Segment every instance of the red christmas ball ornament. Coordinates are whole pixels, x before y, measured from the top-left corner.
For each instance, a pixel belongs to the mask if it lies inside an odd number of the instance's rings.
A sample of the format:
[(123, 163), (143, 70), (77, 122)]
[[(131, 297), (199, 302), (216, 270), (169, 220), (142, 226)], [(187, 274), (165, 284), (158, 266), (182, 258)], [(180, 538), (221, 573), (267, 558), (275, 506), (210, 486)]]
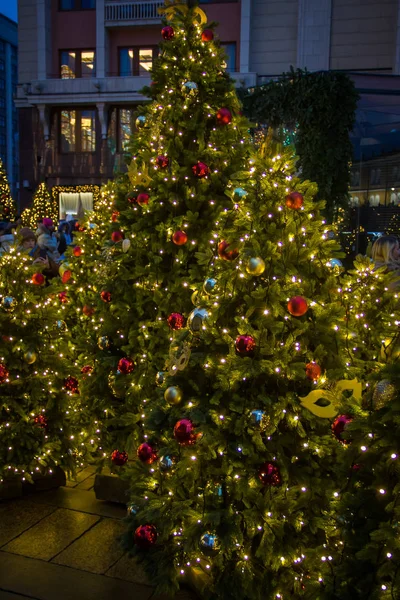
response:
[(130, 204), (134, 204), (138, 203), (136, 201), (136, 196), (134, 195), (128, 195), (127, 200)]
[(210, 170), (207, 164), (204, 163), (199, 161), (197, 164), (192, 166), (192, 171), (195, 176), (199, 178), (203, 178), (209, 175)]
[(159, 155), (156, 159), (156, 165), (161, 169), (166, 168), (169, 164), (169, 159), (167, 156), (163, 155)]
[(188, 236), (187, 236), (186, 232), (178, 230), (173, 234), (172, 239), (173, 243), (176, 245), (180, 246), (186, 244), (188, 240)]
[(306, 373), (306, 377), (311, 380), (318, 380), (321, 375), (322, 371), (321, 367), (315, 362), (313, 361), (306, 365), (305, 371)]
[(112, 296), (110, 292), (108, 291), (102, 291), (100, 294), (100, 296), (103, 301), (103, 302), (107, 303), (111, 302)]
[(305, 298), (301, 296), (295, 296), (290, 299), (287, 306), (289, 312), (292, 316), (299, 317), (303, 316), (307, 312), (308, 308), (307, 302)]
[(67, 391), (72, 392), (70, 393), (75, 394), (79, 393), (79, 383), (77, 379), (74, 377), (70, 376), (65, 379), (64, 380), (64, 389)]
[(118, 211), (114, 211), (112, 214), (111, 218), (112, 222), (116, 222), (117, 221), (120, 214)]
[(64, 304), (68, 303), (67, 291), (63, 291), (58, 294), (58, 297), (61, 303)]
[(88, 305), (84, 305), (82, 309), (82, 311), (85, 316), (90, 317), (94, 314), (95, 310), (94, 308)]
[(202, 34), (201, 38), (203, 42), (209, 42), (213, 40), (214, 38), (214, 34), (212, 30), (210, 29), (205, 29), (202, 33)]
[(32, 276), (31, 280), (33, 284), (38, 285), (43, 285), (45, 281), (45, 278), (43, 274), (41, 273), (34, 273)]
[(259, 468), (258, 473), (258, 477), (265, 487), (266, 485), (275, 487), (281, 485), (281, 476), (279, 468), (276, 463), (267, 461)]
[(169, 41), (174, 38), (175, 32), (172, 26), (166, 26), (162, 28), (161, 33), (163, 39), (167, 41)]
[(135, 365), (132, 359), (127, 357), (123, 358), (119, 360), (117, 368), (120, 373), (124, 374), (128, 374), (132, 373), (135, 367)]
[(143, 193), (139, 193), (136, 199), (137, 203), (141, 206), (144, 205), (148, 205), (150, 197), (149, 194), (142, 192)]
[(225, 125), (230, 124), (232, 121), (232, 114), (229, 109), (225, 108), (221, 108), (217, 111), (216, 116), (218, 124)]
[(7, 379), (9, 376), (9, 372), (5, 366), (4, 364), (0, 363), (0, 384), (5, 383)]
[(63, 274), (61, 279), (63, 284), (69, 283), (67, 282), (71, 279), (72, 273), (70, 270), (65, 270)]
[(135, 531), (134, 536), (134, 542), (139, 548), (144, 550), (148, 549), (156, 543), (157, 537), (157, 530), (153, 525), (149, 524), (139, 526)]
[(304, 198), (302, 194), (298, 192), (292, 192), (286, 196), (286, 206), (291, 209), (295, 210), (299, 210), (303, 205), (304, 203)]
[(81, 368), (81, 373), (84, 375), (90, 375), (93, 371), (93, 367), (90, 365), (86, 365)]
[(180, 313), (172, 313), (168, 316), (167, 320), (169, 327), (173, 330), (178, 330), (184, 328), (186, 324), (186, 320), (184, 316)]
[(157, 452), (150, 444), (146, 443), (142, 443), (139, 447), (137, 451), (138, 459), (139, 457), (140, 461), (146, 464), (152, 464), (157, 458)]
[(238, 256), (240, 252), (236, 249), (232, 249), (228, 250), (229, 246), (230, 248), (230, 243), (226, 241), (221, 241), (218, 246), (218, 254), (220, 258), (224, 260), (231, 261), (235, 260)]
[(84, 225), (80, 225), (80, 223), (78, 222), (76, 222), (75, 227), (76, 230), (80, 232), (82, 232), (86, 230), (85, 226)]
[(118, 243), (119, 242), (123, 239), (123, 235), (121, 231), (113, 231), (111, 235), (111, 239), (114, 243)]
[(333, 434), (338, 441), (344, 444), (348, 444), (351, 442), (343, 438), (342, 435), (345, 431), (346, 427), (353, 419), (350, 415), (339, 415), (332, 423), (331, 427)]
[(73, 254), (76, 258), (77, 257), (81, 256), (82, 252), (82, 250), (80, 246), (75, 246), (73, 250)]
[(237, 354), (243, 357), (248, 356), (252, 356), (256, 347), (256, 343), (253, 337), (249, 335), (239, 335), (235, 341), (235, 349)]
[(113, 451), (111, 455), (111, 459), (112, 463), (116, 466), (121, 466), (125, 465), (128, 460), (128, 456), (127, 452), (123, 451), (121, 452), (117, 449)]
[(190, 419), (185, 418), (178, 421), (177, 422), (174, 427), (174, 436), (177, 442), (181, 445), (191, 445), (195, 443), (197, 436), (195, 433), (193, 424)]
[(35, 425), (37, 425), (42, 428), (47, 428), (48, 424), (48, 422), (47, 418), (43, 415), (39, 415), (35, 417), (34, 417), (33, 421)]

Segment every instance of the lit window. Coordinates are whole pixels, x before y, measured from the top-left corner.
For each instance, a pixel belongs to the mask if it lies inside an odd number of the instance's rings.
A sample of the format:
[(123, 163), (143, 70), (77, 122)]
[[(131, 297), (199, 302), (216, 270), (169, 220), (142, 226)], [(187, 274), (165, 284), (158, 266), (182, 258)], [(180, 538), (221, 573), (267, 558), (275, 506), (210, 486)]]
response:
[(235, 72), (236, 70), (236, 43), (232, 42), (234, 43), (221, 43), (221, 47), (222, 47), (226, 54), (226, 58), (225, 67), (228, 72)]
[(95, 52), (92, 50), (62, 50), (60, 56), (61, 60), (60, 69), (60, 75), (62, 79), (83, 78), (93, 77), (95, 74)]
[(71, 79), (76, 77), (76, 53), (72, 51), (61, 51), (61, 79)]
[(81, 77), (93, 77), (95, 74), (95, 51), (81, 51)]
[(119, 76), (131, 76), (148, 75), (152, 67), (154, 58), (155, 58), (157, 52), (157, 48), (119, 48)]
[(153, 59), (153, 50), (151, 49), (139, 49), (139, 75), (147, 75), (149, 71), (152, 67)]
[(60, 126), (60, 149), (62, 153), (81, 152), (94, 152), (96, 148), (96, 110), (83, 110), (79, 111), (66, 109), (61, 111)]
[(119, 109), (119, 149), (122, 151), (126, 150), (131, 138), (132, 133), (133, 113), (133, 109)]

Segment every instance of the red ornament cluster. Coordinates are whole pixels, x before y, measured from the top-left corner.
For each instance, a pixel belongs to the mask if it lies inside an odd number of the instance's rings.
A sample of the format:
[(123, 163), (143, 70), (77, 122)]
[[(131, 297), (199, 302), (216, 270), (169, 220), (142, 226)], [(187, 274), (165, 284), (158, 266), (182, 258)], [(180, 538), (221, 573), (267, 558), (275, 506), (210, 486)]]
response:
[(123, 451), (122, 452), (117, 449), (113, 451), (111, 455), (111, 459), (112, 463), (116, 466), (121, 466), (125, 465), (128, 460), (128, 456), (127, 452)]
[(111, 218), (112, 222), (116, 222), (117, 221), (120, 214), (118, 211), (114, 211), (112, 214)]
[(136, 201), (140, 206), (147, 205), (148, 205), (150, 197), (149, 194), (142, 192), (140, 193), (139, 193), (136, 199)]
[(132, 359), (127, 357), (125, 358), (121, 358), (118, 363), (118, 371), (123, 374), (128, 374), (132, 373), (135, 367), (135, 365)]
[(103, 301), (103, 302), (107, 303), (111, 302), (112, 297), (110, 292), (108, 291), (102, 291), (100, 294), (100, 296)]
[(193, 445), (198, 437), (196, 433), (192, 421), (189, 419), (185, 418), (178, 421), (177, 422), (174, 427), (174, 436), (176, 440), (180, 445), (184, 446), (189, 445)]
[(79, 392), (79, 384), (78, 380), (74, 377), (70, 376), (65, 379), (64, 380), (64, 389), (69, 392), (73, 394), (78, 394)]
[(239, 253), (238, 249), (234, 248), (234, 249), (227, 250), (230, 246), (230, 243), (226, 241), (221, 241), (218, 246), (218, 254), (221, 259), (229, 261), (233, 261), (234, 260), (238, 257)]
[(213, 31), (209, 29), (205, 29), (202, 33), (201, 38), (203, 42), (209, 42), (213, 40), (214, 36), (214, 35)]
[(318, 380), (321, 375), (322, 371), (321, 367), (315, 362), (313, 361), (306, 365), (306, 370), (305, 368), (306, 373), (306, 377), (311, 380)]
[(184, 328), (186, 324), (186, 320), (184, 316), (180, 313), (172, 313), (168, 316), (167, 320), (169, 327), (173, 330), (178, 330)]
[(88, 305), (84, 305), (82, 309), (82, 311), (85, 316), (90, 317), (94, 314), (95, 310), (94, 308)]
[(174, 38), (175, 32), (172, 26), (166, 26), (162, 28), (161, 33), (163, 39), (167, 41), (169, 41)]
[(58, 294), (58, 297), (61, 303), (64, 304), (68, 303), (68, 299), (67, 292), (65, 291), (63, 291)]
[(203, 162), (199, 161), (194, 165), (192, 167), (192, 171), (195, 176), (199, 178), (204, 178), (209, 175), (210, 171), (208, 165)]
[(235, 341), (235, 349), (237, 354), (243, 357), (248, 356), (252, 356), (256, 347), (256, 343), (253, 337), (249, 335), (239, 335)]
[(81, 373), (85, 375), (88, 375), (92, 373), (93, 371), (93, 367), (90, 365), (86, 365), (81, 368)]
[(111, 235), (111, 240), (115, 243), (116, 243), (120, 242), (123, 238), (124, 237), (121, 231), (113, 231)]
[(290, 299), (287, 306), (289, 312), (292, 316), (299, 317), (303, 316), (307, 312), (308, 308), (307, 302), (305, 298), (301, 296), (295, 296)]
[(217, 111), (216, 116), (218, 124), (223, 125), (227, 125), (231, 123), (232, 121), (232, 114), (229, 109), (225, 108), (221, 108)]
[(35, 417), (34, 417), (33, 421), (35, 425), (36, 425), (44, 429), (45, 427), (46, 429), (48, 425), (48, 421), (47, 418), (43, 415), (39, 415)]
[(304, 198), (302, 194), (298, 192), (292, 192), (286, 196), (286, 206), (291, 209), (294, 210), (298, 210), (303, 206), (304, 202)]
[(9, 372), (5, 366), (4, 364), (0, 363), (0, 384), (5, 383), (5, 382), (9, 376)]
[(172, 239), (173, 243), (176, 245), (180, 246), (186, 244), (188, 240), (188, 236), (187, 236), (186, 232), (178, 230), (173, 234)]
[(281, 476), (279, 468), (276, 463), (267, 461), (259, 468), (258, 473), (258, 477), (262, 484), (266, 486), (271, 486), (275, 487), (281, 485)]
[(82, 250), (80, 246), (75, 246), (73, 250), (73, 254), (76, 258), (77, 257), (81, 256), (82, 252)]
[(156, 543), (157, 537), (157, 530), (153, 525), (149, 524), (139, 526), (135, 531), (134, 536), (134, 542), (139, 548), (144, 550), (148, 549)]
[(142, 443), (139, 447), (137, 451), (138, 459), (139, 457), (140, 461), (146, 464), (152, 464), (156, 459), (157, 461), (157, 452), (150, 444), (146, 443)]
[(167, 156), (163, 155), (159, 155), (156, 159), (156, 165), (161, 169), (168, 167), (169, 163), (169, 159)]
[(32, 275), (31, 282), (35, 285), (43, 285), (45, 281), (45, 278), (43, 274), (41, 273), (35, 273)]
[(331, 427), (333, 434), (337, 440), (343, 444), (348, 444), (351, 442), (343, 438), (342, 435), (345, 431), (346, 427), (353, 419), (350, 415), (339, 415), (332, 423)]

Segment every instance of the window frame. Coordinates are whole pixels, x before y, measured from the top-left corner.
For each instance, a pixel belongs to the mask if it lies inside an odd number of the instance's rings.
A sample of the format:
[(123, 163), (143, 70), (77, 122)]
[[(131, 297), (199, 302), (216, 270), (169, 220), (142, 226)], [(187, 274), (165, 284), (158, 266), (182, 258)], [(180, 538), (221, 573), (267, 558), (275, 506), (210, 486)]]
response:
[[(98, 127), (97, 110), (95, 106), (82, 106), (78, 107), (76, 106), (64, 106), (57, 111), (58, 123), (58, 130), (57, 134), (58, 140), (58, 154), (65, 156), (70, 156), (76, 154), (93, 155), (97, 153), (98, 139)], [(72, 151), (66, 151), (62, 149), (62, 111), (75, 111), (75, 149)], [(91, 151), (82, 151), (82, 129), (81, 125), (82, 119), (82, 113), (88, 111), (94, 111), (94, 120), (95, 128), (94, 132), (95, 138), (95, 148)]]
[[(60, 79), (91, 79), (96, 77), (96, 49), (91, 48), (77, 49), (70, 48), (68, 49), (59, 49), (59, 66), (58, 70)], [(75, 77), (71, 78), (63, 78), (61, 68), (62, 70), (62, 53), (71, 53), (73, 52), (75, 53)], [(82, 76), (82, 53), (86, 52), (93, 52), (94, 56), (94, 61), (93, 75), (90, 77)]]
[(232, 70), (228, 69), (228, 65), (225, 70), (228, 74), (237, 72), (237, 42), (235, 41), (221, 41), (220, 44), (221, 48), (225, 51), (225, 54), (229, 56), (225, 49), (225, 46), (233, 46), (234, 48), (234, 67)]
[[(118, 76), (121, 77), (137, 77), (141, 76), (140, 73), (140, 67), (139, 54), (141, 50), (152, 50), (152, 66), (159, 53), (159, 46), (153, 45), (140, 45), (138, 46), (118, 46)], [(134, 54), (133, 59), (133, 72), (129, 75), (121, 75), (121, 50), (132, 50)], [(150, 71), (149, 74), (150, 77)]]
[(94, 2), (94, 7), (92, 8), (82, 8), (82, 0), (73, 0), (74, 6), (74, 8), (68, 9), (66, 9), (62, 8), (62, 0), (58, 0), (58, 11), (61, 12), (85, 11), (91, 11), (96, 10), (96, 0)]

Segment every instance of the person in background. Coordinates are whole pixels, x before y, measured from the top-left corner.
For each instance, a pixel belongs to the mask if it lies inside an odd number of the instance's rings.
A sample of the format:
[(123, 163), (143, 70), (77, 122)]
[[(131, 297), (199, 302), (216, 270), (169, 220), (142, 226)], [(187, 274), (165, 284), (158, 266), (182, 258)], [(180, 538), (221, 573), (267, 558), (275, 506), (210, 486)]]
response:
[(18, 232), (17, 239), (19, 243), (18, 247), (18, 251), (30, 251), (35, 248), (36, 244), (36, 238), (34, 232), (30, 228), (26, 227), (22, 227)]
[(39, 224), (36, 233), (37, 239), (37, 243), (40, 249), (46, 250), (48, 256), (53, 262), (58, 263), (60, 262), (60, 254), (58, 248), (59, 241), (57, 237), (54, 233), (54, 227), (52, 219), (44, 218), (41, 224)]
[(375, 264), (375, 268), (385, 267), (387, 272), (393, 272), (398, 275), (399, 279), (390, 286), (390, 289), (400, 289), (400, 250), (399, 241), (397, 237), (393, 235), (383, 235), (375, 241), (372, 247), (372, 259)]
[(58, 250), (62, 259), (64, 253), (69, 245), (72, 243), (72, 238), (70, 234), (70, 228), (68, 223), (64, 221), (60, 223), (58, 230), (59, 236), (59, 241)]
[(13, 232), (14, 223), (6, 223), (4, 227), (0, 232), (0, 255), (10, 251), (11, 247), (15, 244), (15, 236)]

